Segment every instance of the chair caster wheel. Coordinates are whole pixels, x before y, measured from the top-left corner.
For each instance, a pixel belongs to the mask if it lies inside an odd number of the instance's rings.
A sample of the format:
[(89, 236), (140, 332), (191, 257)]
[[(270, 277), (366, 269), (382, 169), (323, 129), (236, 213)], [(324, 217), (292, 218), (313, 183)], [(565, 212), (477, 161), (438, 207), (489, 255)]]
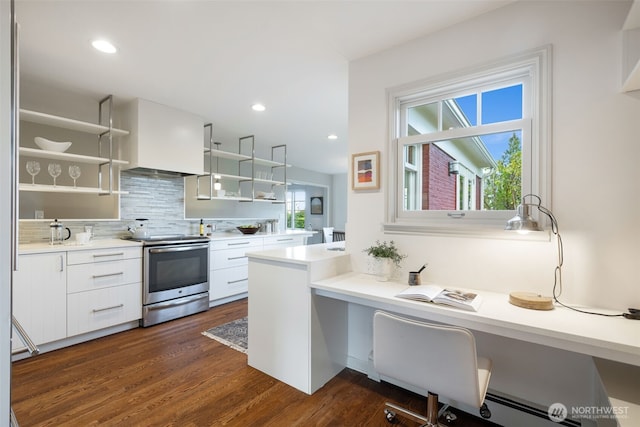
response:
[(393, 412), (387, 409), (384, 410), (384, 411), (386, 419), (388, 422), (394, 424), (396, 420), (396, 414)]
[(453, 413), (452, 412), (447, 410), (447, 411), (444, 412), (444, 419), (448, 422), (452, 422), (456, 420), (457, 418), (457, 416)]
[(491, 417), (491, 412), (487, 406), (486, 403), (483, 403), (479, 411), (480, 414), (483, 418), (487, 419)]

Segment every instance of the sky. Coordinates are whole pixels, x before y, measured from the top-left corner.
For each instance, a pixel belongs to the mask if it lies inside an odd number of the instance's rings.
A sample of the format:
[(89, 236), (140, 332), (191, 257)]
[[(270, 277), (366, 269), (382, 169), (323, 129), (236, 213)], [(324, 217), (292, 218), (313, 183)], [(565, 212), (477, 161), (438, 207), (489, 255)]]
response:
[[(522, 118), (522, 84), (512, 86), (482, 93), (481, 120), (481, 124), (487, 124), (518, 119)], [(507, 132), (507, 133), (488, 135), (480, 137), (495, 160), (499, 160), (508, 146), (509, 139), (514, 132)], [(469, 120), (470, 124), (473, 126), (477, 125), (477, 95), (470, 95), (464, 97), (456, 98), (456, 101)], [(517, 132), (518, 136), (521, 138), (521, 133)]]

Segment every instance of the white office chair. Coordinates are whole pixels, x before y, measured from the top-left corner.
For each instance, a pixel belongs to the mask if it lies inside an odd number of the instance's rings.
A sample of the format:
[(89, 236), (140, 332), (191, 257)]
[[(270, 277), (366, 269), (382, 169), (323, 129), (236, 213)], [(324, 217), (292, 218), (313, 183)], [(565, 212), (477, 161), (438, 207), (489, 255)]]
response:
[(491, 414), (484, 402), (491, 372), (492, 363), (490, 359), (477, 357), (474, 337), (469, 330), (460, 327), (431, 324), (405, 318), (377, 310), (374, 315), (373, 340), (373, 356), (375, 371), (384, 376), (396, 379), (412, 386), (428, 390), (427, 407), (427, 418), (391, 403), (386, 403), (385, 413), (389, 421), (393, 421), (397, 413), (422, 423), (426, 426), (438, 426), (438, 417), (446, 408), (438, 412), (438, 393), (456, 402), (466, 404), (480, 409), (480, 414), (485, 418), (489, 418)]
[(323, 231), (324, 243), (329, 243), (333, 242), (333, 233), (334, 227), (323, 227)]

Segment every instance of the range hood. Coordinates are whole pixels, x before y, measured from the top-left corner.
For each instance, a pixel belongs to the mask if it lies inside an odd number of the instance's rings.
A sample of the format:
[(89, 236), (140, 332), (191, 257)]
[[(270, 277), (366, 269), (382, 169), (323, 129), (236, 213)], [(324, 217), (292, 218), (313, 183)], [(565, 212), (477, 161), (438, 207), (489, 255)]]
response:
[(122, 138), (123, 142), (120, 146), (122, 157), (127, 159), (130, 164), (122, 170), (130, 170), (152, 176), (181, 176), (203, 174), (204, 170), (203, 150), (204, 144), (203, 119), (194, 114), (142, 99), (136, 99), (124, 107), (119, 115), (123, 128), (130, 131), (129, 135)]

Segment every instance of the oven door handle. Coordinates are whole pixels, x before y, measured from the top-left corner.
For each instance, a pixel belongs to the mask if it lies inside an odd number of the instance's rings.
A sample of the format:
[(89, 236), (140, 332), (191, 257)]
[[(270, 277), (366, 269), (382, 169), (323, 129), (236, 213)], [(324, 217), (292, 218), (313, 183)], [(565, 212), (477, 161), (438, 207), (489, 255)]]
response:
[(148, 252), (154, 254), (157, 253), (165, 253), (170, 252), (187, 251), (201, 249), (210, 247), (208, 243), (204, 244), (192, 245), (179, 245), (170, 247), (160, 248), (150, 248)]
[(204, 294), (199, 294), (191, 296), (183, 297), (178, 299), (160, 303), (155, 303), (151, 305), (146, 306), (149, 311), (172, 307), (182, 305), (198, 300), (208, 298), (208, 293)]

